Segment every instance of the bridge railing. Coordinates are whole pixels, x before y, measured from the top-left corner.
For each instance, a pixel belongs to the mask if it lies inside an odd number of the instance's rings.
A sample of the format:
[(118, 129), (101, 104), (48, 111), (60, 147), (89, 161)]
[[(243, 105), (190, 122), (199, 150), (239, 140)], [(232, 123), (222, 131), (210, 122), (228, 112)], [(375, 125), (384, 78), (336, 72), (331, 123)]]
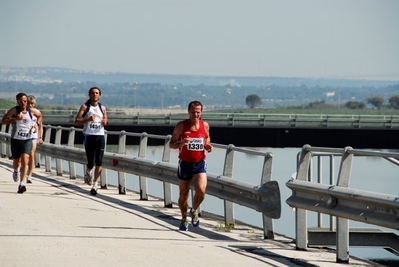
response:
[[(222, 174), (208, 173), (208, 179), (207, 194), (220, 198), (224, 201), (224, 212), (225, 224), (229, 226), (235, 226), (233, 202), (262, 213), (263, 217), (264, 237), (268, 239), (274, 239), (273, 220), (279, 218), (281, 214), (281, 203), (279, 186), (277, 182), (271, 180), (272, 161), (274, 156), (270, 153), (235, 147), (234, 145), (211, 144), (215, 147), (226, 151)], [(118, 177), (118, 189), (120, 194), (126, 194), (126, 173), (137, 175), (139, 179), (139, 191), (141, 200), (148, 200), (148, 192), (147, 177), (163, 182), (164, 203), (166, 207), (173, 207), (171, 183), (178, 185), (177, 172), (177, 165), (170, 163), (171, 151), (169, 147), (170, 135), (165, 136), (142, 133), (131, 133), (123, 131), (118, 132), (106, 131), (106, 138), (110, 135), (117, 135), (119, 139), (117, 153), (107, 152), (106, 146), (103, 161), (103, 169), (117, 171)], [(53, 168), (52, 162), (55, 162), (55, 169), (58, 176), (68, 173), (71, 179), (77, 179), (76, 163), (83, 165), (83, 172), (87, 162), (84, 149), (74, 147), (75, 134), (83, 130), (72, 127), (68, 128), (58, 126), (44, 125), (44, 144), (38, 145), (36, 155), (39, 160), (39, 154), (45, 155), (45, 169), (50, 172)], [(264, 158), (261, 177), (259, 186), (247, 183), (242, 180), (232, 178), (235, 152), (245, 153), (260, 156)], [(164, 139), (164, 143), (162, 159), (158, 161), (146, 158), (148, 138)], [(10, 153), (10, 127), (2, 126), (0, 133), (0, 152), (2, 157), (8, 157)], [(138, 156), (126, 155), (126, 138), (134, 138), (138, 140), (139, 147)], [(101, 177), (101, 188), (108, 189), (107, 171), (103, 171)], [(68, 144), (61, 144), (63, 133), (68, 135)], [(68, 162), (68, 171), (64, 173), (62, 160)]]
[[(203, 119), (212, 122), (212, 125), (235, 126), (270, 127), (317, 127), (326, 128), (330, 127), (365, 128), (399, 128), (399, 115), (355, 115), (327, 114), (284, 114), (262, 113), (227, 113), (205, 112), (202, 115)], [(108, 113), (109, 118), (112, 123), (123, 123), (141, 125), (151, 124), (164, 125), (174, 125), (179, 121), (187, 117), (186, 113), (181, 114), (163, 113), (156, 114), (136, 113), (128, 115), (120, 111), (110, 111)], [(76, 110), (68, 110), (52, 111), (42, 110), (42, 112), (45, 116), (45, 122), (51, 124), (73, 122), (77, 112)]]
[(269, 114), (244, 113), (204, 113), (203, 116), (206, 121), (213, 121), (213, 124), (217, 123), (232, 126), (248, 125), (262, 127), (268, 126), (303, 127), (340, 127), (359, 128), (374, 127), (393, 128), (399, 126), (399, 116), (373, 115), (348, 115), (332, 114), (328, 115), (324, 114)]
[[(362, 150), (358, 150), (347, 147), (343, 149), (319, 147), (312, 147), (306, 144), (302, 149), (298, 162), (296, 177), (289, 180), (286, 184), (292, 191), (292, 196), (286, 200), (287, 204), (295, 208), (296, 216), (296, 243), (297, 249), (305, 250), (312, 244), (308, 237), (309, 233), (316, 233), (322, 241), (319, 245), (332, 245), (337, 247), (337, 262), (348, 262), (349, 258), (348, 252), (350, 243), (348, 238), (350, 234), (348, 220), (356, 221), (399, 230), (399, 196), (361, 190), (349, 188), (353, 158), (355, 156), (366, 156), (379, 157), (399, 166), (399, 153), (392, 153)], [(391, 235), (377, 236), (376, 231), (372, 230), (373, 239), (365, 240), (369, 233), (365, 231), (357, 236), (353, 235), (354, 239), (361, 238), (364, 246), (381, 246), (390, 247), (392, 253), (399, 255), (399, 237), (393, 233)], [(328, 157), (330, 162), (329, 184), (322, 184), (321, 173), (321, 157)], [(307, 226), (307, 210), (317, 212), (318, 217), (318, 228), (310, 230)], [(330, 229), (323, 232), (320, 213), (330, 215)], [(334, 160), (337, 156), (341, 157), (341, 161), (337, 181), (334, 186)], [(317, 172), (318, 182), (312, 181), (312, 157), (318, 158)], [(335, 242), (326, 240), (329, 235), (330, 239), (333, 233), (336, 238)], [(333, 216), (336, 216), (336, 231), (334, 227)], [(351, 244), (355, 245), (361, 243), (354, 240)]]

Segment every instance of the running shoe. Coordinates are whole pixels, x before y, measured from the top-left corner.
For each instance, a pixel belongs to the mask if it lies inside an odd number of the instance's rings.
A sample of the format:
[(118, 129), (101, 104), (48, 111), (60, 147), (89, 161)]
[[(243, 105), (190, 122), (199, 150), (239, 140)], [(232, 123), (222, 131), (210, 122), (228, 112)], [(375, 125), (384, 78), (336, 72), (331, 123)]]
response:
[(90, 191), (91, 195), (95, 196), (97, 193), (97, 186), (93, 186), (91, 190)]
[(24, 184), (20, 184), (18, 188), (18, 189), (17, 193), (21, 194), (25, 192), (26, 190), (26, 188)]
[(19, 174), (18, 170), (14, 170), (13, 174), (13, 178), (14, 182), (17, 182), (19, 177)]
[(181, 221), (179, 228), (180, 230), (184, 231), (188, 231), (188, 227), (189, 223), (187, 219), (188, 218), (182, 218)]
[(190, 210), (191, 220), (191, 222), (194, 227), (198, 227), (200, 223), (199, 216), (199, 215), (197, 211), (193, 212), (194, 211)]
[(27, 176), (27, 183), (32, 183), (32, 178), (29, 176)]
[(84, 177), (84, 182), (89, 185), (92, 185), (92, 179), (91, 174), (90, 174), (86, 172), (85, 176)]

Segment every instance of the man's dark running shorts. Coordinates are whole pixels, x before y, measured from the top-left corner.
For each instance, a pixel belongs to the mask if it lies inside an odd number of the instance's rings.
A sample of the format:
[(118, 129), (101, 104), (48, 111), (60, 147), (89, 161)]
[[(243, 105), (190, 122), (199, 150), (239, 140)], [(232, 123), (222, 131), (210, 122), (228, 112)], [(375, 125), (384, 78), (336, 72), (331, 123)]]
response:
[(20, 140), (12, 138), (11, 141), (11, 150), (12, 156), (15, 160), (16, 159), (20, 158), (23, 153), (28, 155), (31, 153), (32, 145), (32, 139), (24, 140)]
[(207, 165), (205, 160), (199, 162), (193, 163), (180, 160), (179, 160), (178, 164), (177, 175), (179, 179), (184, 180), (191, 180), (193, 176), (194, 175), (200, 173), (206, 173), (207, 169)]

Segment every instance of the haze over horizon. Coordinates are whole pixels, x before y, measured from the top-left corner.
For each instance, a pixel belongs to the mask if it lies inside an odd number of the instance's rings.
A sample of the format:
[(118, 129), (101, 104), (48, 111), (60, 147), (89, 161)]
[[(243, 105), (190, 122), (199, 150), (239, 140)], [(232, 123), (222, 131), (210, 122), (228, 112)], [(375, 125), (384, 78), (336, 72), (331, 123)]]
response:
[(171, 0), (167, 1), (155, 0), (57, 0), (2, 0), (0, 4), (0, 31), (2, 38), (0, 45), (0, 66), (21, 67), (56, 67), (98, 72), (115, 72), (215, 76), (248, 76), (338, 79), (399, 80), (399, 0), (353, 0), (321, 1), (309, 0), (294, 1), (288, 0), (277, 1), (271, 0), (219, 0), (215, 1)]

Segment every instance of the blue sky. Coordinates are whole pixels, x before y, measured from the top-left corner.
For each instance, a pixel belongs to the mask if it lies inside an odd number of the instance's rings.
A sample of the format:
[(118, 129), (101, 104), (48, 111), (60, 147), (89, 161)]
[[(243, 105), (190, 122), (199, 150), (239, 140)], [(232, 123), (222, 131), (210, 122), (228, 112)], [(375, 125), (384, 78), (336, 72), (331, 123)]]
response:
[(25, 67), (40, 67), (45, 66), (64, 67), (87, 71), (102, 71), (140, 73), (226, 76), (255, 76), (399, 80), (399, 1), (395, 0), (277, 0), (161, 0), (0, 0), (0, 66)]

